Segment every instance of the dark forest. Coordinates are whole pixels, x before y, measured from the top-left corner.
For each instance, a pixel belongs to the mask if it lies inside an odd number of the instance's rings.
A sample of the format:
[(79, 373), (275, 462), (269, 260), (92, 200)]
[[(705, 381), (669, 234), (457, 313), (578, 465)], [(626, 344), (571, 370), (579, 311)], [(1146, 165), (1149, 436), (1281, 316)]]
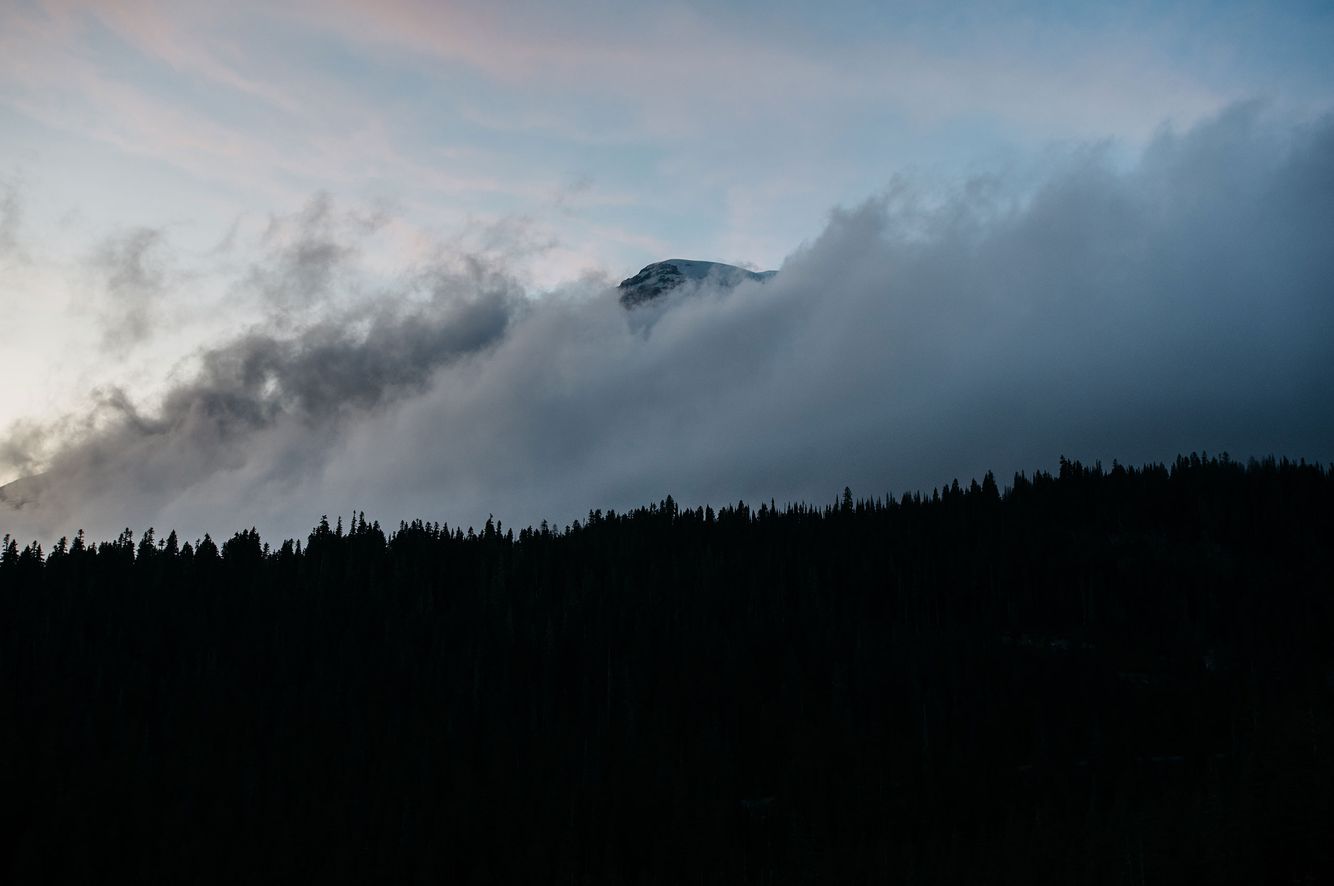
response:
[(626, 513), (593, 512), (566, 527), (464, 529), (416, 521), (387, 530), (359, 515), (320, 522), (307, 539), (269, 546), (252, 530), (219, 542), (128, 530), (114, 541), (63, 540), (47, 551), (5, 537), (0, 575), (0, 881), (240, 882), (673, 883), (1320, 883), (1334, 866), (1334, 472), (1303, 462), (1189, 456), (1168, 465), (1090, 467), (1061, 459), (1060, 469), (894, 497), (841, 496), (832, 504), (688, 508), (669, 499)]

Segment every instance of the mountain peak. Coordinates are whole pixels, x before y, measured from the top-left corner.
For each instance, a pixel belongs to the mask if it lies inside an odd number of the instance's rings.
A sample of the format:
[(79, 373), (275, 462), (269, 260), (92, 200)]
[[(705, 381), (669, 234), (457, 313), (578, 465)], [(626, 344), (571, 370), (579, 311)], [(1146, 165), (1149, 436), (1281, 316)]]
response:
[(621, 303), (627, 308), (637, 307), (687, 283), (698, 285), (708, 283), (725, 288), (731, 288), (747, 280), (763, 282), (775, 275), (776, 271), (755, 272), (733, 265), (715, 262), (681, 259), (669, 259), (647, 265), (635, 275), (624, 280), (619, 285)]

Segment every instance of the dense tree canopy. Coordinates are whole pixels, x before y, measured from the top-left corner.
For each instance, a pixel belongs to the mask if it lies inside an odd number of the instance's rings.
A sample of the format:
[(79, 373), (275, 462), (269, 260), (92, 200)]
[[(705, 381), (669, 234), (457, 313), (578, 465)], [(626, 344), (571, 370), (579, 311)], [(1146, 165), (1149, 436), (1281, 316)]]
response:
[(899, 498), (858, 498), (846, 489), (831, 506), (683, 508), (671, 499), (624, 514), (595, 512), (567, 527), (512, 530), (490, 519), (479, 532), (415, 521), (388, 532), (359, 514), (272, 549), (254, 530), (187, 543), (149, 531), (93, 544), (80, 533), (47, 551), (6, 538), (0, 553), (0, 807), (6, 843), (0, 873), (9, 882), (102, 880), (121, 872), (142, 880), (629, 883), (938, 882), (1314, 882), (1330, 869), (1334, 803), (1334, 475), (1317, 465), (1190, 456), (1168, 466), (1092, 468), (1063, 460), (1058, 475), (1017, 476), (1003, 492), (993, 477)]

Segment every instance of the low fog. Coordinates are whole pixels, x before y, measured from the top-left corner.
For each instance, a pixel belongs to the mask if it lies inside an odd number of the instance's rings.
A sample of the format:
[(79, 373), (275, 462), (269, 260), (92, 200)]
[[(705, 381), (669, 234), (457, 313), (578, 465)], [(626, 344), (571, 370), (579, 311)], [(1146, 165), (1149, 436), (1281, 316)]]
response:
[[(648, 322), (623, 308), (606, 280), (527, 294), (502, 263), (464, 257), (412, 270), (354, 310), (331, 296), (327, 311), (303, 309), (300, 322), (258, 328), (201, 353), (196, 368), (149, 408), (130, 391), (105, 391), (97, 414), (12, 431), (0, 444), (0, 456), (31, 475), (2, 493), (0, 531), (44, 541), (83, 528), (96, 538), (151, 527), (192, 538), (256, 526), (271, 541), (305, 534), (320, 517), (360, 510), (388, 525), (416, 517), (478, 527), (490, 514), (514, 527), (547, 519), (562, 525), (594, 508), (625, 508), (671, 495), (684, 504), (834, 499), (846, 484), (858, 495), (898, 494), (995, 472), (1003, 484), (1014, 471), (1053, 467), (1059, 457), (1135, 463), (1196, 451), (1334, 460), (1334, 119), (1295, 128), (1278, 125), (1248, 104), (1184, 132), (1165, 131), (1131, 164), (1098, 145), (1051, 152), (1039, 182), (984, 175), (944, 191), (901, 179), (860, 206), (836, 210), (821, 235), (791, 254), (771, 281), (669, 295)], [(124, 338), (164, 325), (145, 314), (106, 334)], [(304, 305), (326, 290), (309, 286), (289, 296)], [(331, 263), (355, 254), (355, 243), (327, 251)], [(157, 292), (143, 309), (160, 310), (170, 295)]]

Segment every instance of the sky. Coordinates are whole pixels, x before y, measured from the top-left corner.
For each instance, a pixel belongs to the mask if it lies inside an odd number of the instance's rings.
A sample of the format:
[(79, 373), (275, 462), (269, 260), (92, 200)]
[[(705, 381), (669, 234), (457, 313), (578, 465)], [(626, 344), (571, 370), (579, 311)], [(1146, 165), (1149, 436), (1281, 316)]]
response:
[[(361, 509), (391, 525), (414, 516), (477, 525), (491, 513), (516, 526), (674, 496), (685, 503), (832, 499), (845, 484), (870, 496), (1053, 465), (1059, 455), (1134, 463), (1201, 449), (1334, 460), (1334, 261), (1334, 9), (1319, 3), (753, 3), (10, 3), (0, 8), (0, 484), (25, 477), (20, 508), (0, 504), (0, 530), (33, 537), (175, 528), (192, 537), (255, 525), (271, 536), (301, 535), (322, 515)], [(689, 293), (638, 315), (616, 303), (615, 281), (670, 256), (781, 270), (770, 283)]]

